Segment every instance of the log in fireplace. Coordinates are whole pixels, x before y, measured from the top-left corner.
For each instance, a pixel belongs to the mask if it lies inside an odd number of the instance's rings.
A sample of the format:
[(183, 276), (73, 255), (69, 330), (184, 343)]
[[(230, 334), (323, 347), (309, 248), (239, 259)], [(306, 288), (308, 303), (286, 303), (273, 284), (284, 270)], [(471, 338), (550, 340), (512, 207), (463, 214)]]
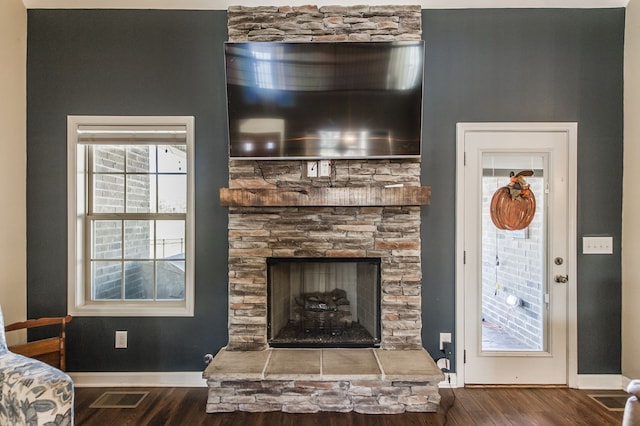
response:
[(380, 340), (380, 258), (271, 258), (267, 260), (268, 270), (268, 344), (273, 347), (379, 347)]

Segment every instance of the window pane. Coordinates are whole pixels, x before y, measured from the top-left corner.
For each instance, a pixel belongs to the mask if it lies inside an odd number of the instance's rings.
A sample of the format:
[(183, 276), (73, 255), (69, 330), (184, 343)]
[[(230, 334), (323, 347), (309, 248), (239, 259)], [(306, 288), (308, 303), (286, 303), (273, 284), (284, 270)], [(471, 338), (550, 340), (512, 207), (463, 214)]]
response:
[(165, 300), (169, 299), (174, 300), (178, 299), (180, 300), (184, 299), (185, 279), (185, 261), (175, 261), (157, 261), (157, 299)]
[[(547, 225), (544, 205), (545, 197), (538, 194), (544, 194), (546, 154), (514, 152), (483, 152), (482, 156), (483, 168), (480, 178), (482, 187), (480, 229), (482, 240), (481, 254), (482, 264), (479, 277), (478, 288), (481, 306), (481, 316), (476, 324), (481, 337), (481, 351), (500, 352), (545, 351), (547, 330), (544, 317), (548, 308), (545, 302), (546, 287), (545, 270)], [(530, 168), (535, 171), (533, 176), (527, 177), (526, 181), (536, 198), (535, 214), (530, 224), (524, 229), (512, 231), (498, 228), (492, 217), (493, 197), (497, 190), (509, 182), (511, 170), (526, 170)]]
[(125, 263), (125, 300), (153, 300), (154, 296), (153, 291), (153, 261), (129, 261)]
[(158, 178), (158, 212), (163, 213), (186, 213), (186, 175), (160, 175)]
[(124, 147), (120, 145), (93, 145), (93, 172), (124, 172)]
[(156, 145), (131, 145), (126, 148), (127, 157), (126, 170), (130, 173), (154, 173), (156, 170)]
[(93, 237), (92, 246), (92, 253), (91, 257), (94, 259), (120, 259), (122, 256), (122, 222), (119, 220), (94, 220), (92, 223), (92, 233)]
[[(90, 316), (142, 316), (159, 314), (178, 315), (193, 315), (193, 279), (184, 272), (190, 259), (186, 258), (186, 239), (190, 244), (188, 252), (192, 251), (193, 243), (191, 226), (187, 227), (185, 222), (193, 220), (193, 213), (186, 210), (191, 177), (187, 177), (193, 138), (193, 117), (68, 116), (70, 143), (74, 143), (75, 163), (67, 165), (68, 180), (67, 185), (68, 192), (76, 195), (74, 207), (69, 214), (80, 222), (69, 230), (70, 248), (76, 256), (69, 264), (68, 285), (71, 303), (70, 312)], [(160, 236), (157, 230), (160, 221)]]
[(158, 145), (158, 172), (163, 173), (187, 173), (186, 149), (186, 145)]
[(147, 220), (124, 220), (125, 232), (125, 239), (124, 243), (125, 249), (125, 258), (130, 259), (153, 259), (153, 248), (154, 234), (153, 221)]
[(169, 258), (174, 259), (185, 259), (185, 220), (164, 220), (156, 222), (156, 259), (165, 259)]
[(127, 175), (127, 200), (126, 213), (156, 213), (156, 175), (135, 175)]
[(100, 174), (94, 175), (93, 200), (93, 213), (122, 213), (124, 210), (124, 175)]
[(93, 300), (121, 300), (122, 271), (122, 262), (106, 261), (92, 261)]

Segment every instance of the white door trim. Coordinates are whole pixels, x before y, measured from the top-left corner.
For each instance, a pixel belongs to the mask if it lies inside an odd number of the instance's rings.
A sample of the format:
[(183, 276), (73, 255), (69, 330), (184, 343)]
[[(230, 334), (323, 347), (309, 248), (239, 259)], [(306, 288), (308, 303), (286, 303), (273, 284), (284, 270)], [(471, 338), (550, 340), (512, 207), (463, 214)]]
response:
[(520, 122), (497, 122), (493, 123), (457, 123), (456, 150), (456, 247), (455, 251), (456, 293), (456, 333), (455, 337), (457, 386), (464, 386), (465, 382), (464, 367), (464, 347), (465, 343), (464, 328), (465, 321), (464, 278), (464, 218), (465, 204), (463, 187), (464, 183), (464, 145), (466, 132), (483, 131), (553, 131), (566, 132), (569, 144), (568, 149), (569, 165), (568, 176), (569, 180), (568, 191), (568, 221), (567, 225), (568, 241), (568, 274), (569, 278), (567, 290), (567, 383), (569, 387), (575, 388), (579, 387), (577, 367), (577, 123), (553, 122), (530, 123)]

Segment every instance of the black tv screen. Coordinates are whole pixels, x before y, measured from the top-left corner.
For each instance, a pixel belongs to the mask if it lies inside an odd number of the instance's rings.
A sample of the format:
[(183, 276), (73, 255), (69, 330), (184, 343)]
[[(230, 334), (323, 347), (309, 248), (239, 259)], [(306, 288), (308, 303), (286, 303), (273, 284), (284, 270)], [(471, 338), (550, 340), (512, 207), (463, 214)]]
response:
[(396, 42), (321, 42), (305, 43), (283, 42), (230, 42), (225, 44), (225, 53), (229, 133), (229, 154), (231, 159), (315, 159), (420, 157), (421, 151), (421, 137), (424, 45), (423, 41), (400, 41)]

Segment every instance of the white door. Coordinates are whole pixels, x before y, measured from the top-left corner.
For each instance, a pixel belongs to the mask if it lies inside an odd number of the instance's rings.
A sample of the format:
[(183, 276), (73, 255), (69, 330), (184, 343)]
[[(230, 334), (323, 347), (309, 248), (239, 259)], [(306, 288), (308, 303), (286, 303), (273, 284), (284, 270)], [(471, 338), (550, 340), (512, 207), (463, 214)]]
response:
[[(462, 306), (458, 305), (463, 347), (458, 356), (458, 370), (463, 367), (462, 379), (465, 384), (568, 384), (569, 344), (570, 305), (575, 267), (575, 251), (570, 242), (575, 240), (575, 185), (575, 162), (570, 160), (575, 155), (576, 125), (559, 123), (460, 123), (458, 127), (458, 150), (462, 157), (462, 169), (458, 171), (458, 250), (462, 251), (457, 290), (462, 292)], [(510, 182), (510, 175), (524, 170), (532, 171), (533, 175), (525, 178), (536, 199), (535, 215), (528, 227), (518, 230), (499, 230), (491, 218), (490, 205), (493, 193)]]

